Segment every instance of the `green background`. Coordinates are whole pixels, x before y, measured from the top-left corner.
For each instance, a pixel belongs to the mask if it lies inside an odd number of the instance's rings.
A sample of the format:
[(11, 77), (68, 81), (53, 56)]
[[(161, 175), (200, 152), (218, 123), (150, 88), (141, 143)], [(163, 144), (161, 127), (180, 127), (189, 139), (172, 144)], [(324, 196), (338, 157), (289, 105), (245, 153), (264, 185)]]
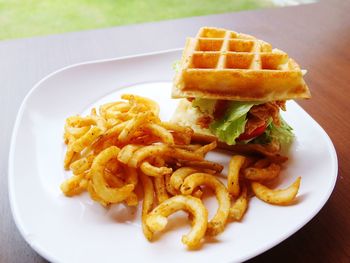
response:
[(27, 37), (67, 32), (129, 24), (178, 18), (236, 11), (273, 6), (268, 0), (157, 0), (53, 0), (0, 0), (0, 40), (6, 39)]

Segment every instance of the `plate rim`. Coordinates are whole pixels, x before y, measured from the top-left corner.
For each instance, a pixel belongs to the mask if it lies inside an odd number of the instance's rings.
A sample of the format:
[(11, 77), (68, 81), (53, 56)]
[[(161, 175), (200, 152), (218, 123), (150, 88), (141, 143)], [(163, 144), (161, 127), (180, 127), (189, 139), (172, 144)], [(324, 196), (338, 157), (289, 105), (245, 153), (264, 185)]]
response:
[[(21, 235), (29, 246), (42, 257), (52, 262), (60, 262), (58, 257), (48, 253), (38, 244), (30, 240), (29, 236), (27, 236), (17, 210), (18, 208), (15, 204), (14, 176), (13, 165), (20, 122), (23, 118), (24, 110), (28, 100), (32, 95), (45, 81), (58, 74), (70, 69), (82, 66), (130, 59), (142, 57), (155, 56), (180, 51), (184, 48), (173, 48), (164, 50), (117, 57), (104, 59), (92, 60), (76, 63), (63, 67), (50, 73), (40, 80), (31, 88), (22, 101), (16, 116), (11, 135), (10, 144), (7, 173), (8, 177), (8, 191), (11, 213), (16, 226)], [(338, 174), (338, 159), (335, 147), (331, 139), (327, 133), (317, 121), (302, 108), (299, 104), (294, 101), (300, 110), (313, 120), (324, 136), (332, 157), (331, 162), (334, 169), (332, 172), (334, 175), (328, 189), (327, 193), (323, 195), (321, 206), (315, 208), (309, 216), (300, 221), (296, 228), (281, 237), (257, 250), (248, 257), (242, 258), (244, 261), (255, 257), (267, 251), (286, 240), (298, 231), (315, 217), (328, 201), (336, 185)]]

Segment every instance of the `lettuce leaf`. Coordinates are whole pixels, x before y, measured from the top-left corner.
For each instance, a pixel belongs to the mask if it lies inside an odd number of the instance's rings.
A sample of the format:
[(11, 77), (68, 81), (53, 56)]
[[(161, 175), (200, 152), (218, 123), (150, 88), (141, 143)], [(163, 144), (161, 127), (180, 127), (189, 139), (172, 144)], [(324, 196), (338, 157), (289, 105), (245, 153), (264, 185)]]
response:
[(242, 102), (232, 101), (229, 106), (224, 116), (220, 120), (215, 120), (209, 127), (211, 132), (218, 137), (220, 141), (226, 142), (229, 145), (233, 145), (237, 142), (234, 141), (239, 137), (239, 135), (245, 131), (245, 125), (247, 121), (247, 114), (253, 105), (257, 104), (254, 102)]
[(280, 126), (277, 126), (272, 123), (269, 125), (270, 134), (269, 134), (272, 140), (276, 140), (280, 142), (282, 146), (283, 145), (288, 145), (293, 141), (294, 137), (294, 135), (292, 131), (293, 130), (292, 127), (287, 124), (284, 119), (280, 116), (281, 124)]
[(252, 143), (261, 144), (266, 144), (271, 142), (272, 141), (278, 141), (281, 145), (283, 147), (288, 147), (292, 142), (294, 138), (294, 135), (292, 131), (293, 130), (291, 126), (290, 127), (280, 115), (280, 119), (281, 125), (277, 126), (273, 123), (271, 119), (270, 119), (267, 127), (264, 133), (260, 136), (256, 138), (252, 141)]

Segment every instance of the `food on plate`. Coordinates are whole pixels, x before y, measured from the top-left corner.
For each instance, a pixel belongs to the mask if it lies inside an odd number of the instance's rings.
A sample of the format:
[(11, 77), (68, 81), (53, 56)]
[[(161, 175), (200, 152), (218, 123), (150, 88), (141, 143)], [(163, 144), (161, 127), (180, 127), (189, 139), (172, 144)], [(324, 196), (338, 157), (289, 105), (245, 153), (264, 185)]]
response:
[[(297, 63), (281, 50), (273, 49), (270, 44), (251, 36), (223, 29), (205, 27), (200, 29), (195, 38), (188, 38), (174, 82), (172, 93), (173, 98), (182, 98), (171, 122), (162, 121), (159, 116), (160, 108), (155, 101), (138, 95), (124, 94), (122, 100), (101, 105), (98, 110), (92, 109), (88, 116), (72, 116), (66, 119), (64, 137), (67, 148), (63, 163), (65, 168), (72, 171), (72, 176), (62, 183), (61, 189), (66, 196), (73, 196), (87, 191), (91, 198), (105, 207), (121, 203), (130, 206), (138, 206), (142, 199), (142, 212), (141, 223), (144, 236), (151, 242), (155, 232), (164, 230), (168, 222), (167, 217), (180, 210), (188, 212), (192, 228), (188, 234), (183, 236), (182, 241), (189, 249), (198, 248), (206, 236), (215, 236), (224, 231), (228, 223), (242, 220), (248, 209), (249, 200), (253, 195), (267, 203), (277, 205), (293, 204), (300, 186), (301, 178), (297, 178), (295, 182), (285, 189), (272, 189), (268, 187), (281, 173), (283, 165), (289, 158), (280, 155), (281, 147), (286, 146), (293, 141), (292, 129), (281, 117), (280, 110), (286, 110), (285, 100), (310, 98), (310, 92), (303, 78), (303, 72)], [(218, 147), (240, 152), (232, 156), (229, 162), (227, 176), (223, 176), (224, 165), (205, 159), (206, 155)], [(219, 203), (216, 212), (209, 220), (207, 208), (202, 200), (212, 192)]]
[(208, 222), (207, 230), (207, 234), (213, 236), (217, 235), (223, 231), (225, 227), (230, 210), (231, 202), (229, 194), (226, 188), (222, 182), (218, 178), (211, 174), (201, 173), (193, 173), (185, 178), (184, 182), (181, 186), (180, 190), (183, 195), (188, 195), (192, 194), (197, 187), (203, 185), (212, 188), (215, 193), (218, 203), (219, 203), (217, 211), (213, 218)]
[[(282, 204), (292, 203), (298, 190), (300, 181), (286, 190), (269, 190), (258, 182), (267, 182), (280, 175), (281, 165), (287, 159), (280, 156), (276, 158), (235, 155), (231, 159), (226, 180), (222, 173), (224, 165), (205, 159), (206, 155), (217, 147), (216, 141), (205, 144), (192, 144), (194, 133), (191, 128), (172, 123), (160, 121), (159, 108), (156, 102), (140, 96), (127, 94), (122, 96), (123, 100), (102, 105), (97, 112), (94, 108), (88, 116), (72, 116), (66, 119), (64, 138), (67, 148), (63, 166), (74, 174), (62, 183), (61, 189), (66, 196), (73, 196), (87, 191), (91, 198), (105, 207), (123, 202), (126, 206), (137, 206), (142, 199), (142, 213), (141, 222), (144, 235), (151, 242), (155, 233), (164, 229), (169, 215), (179, 210), (188, 212), (192, 227), (191, 231), (181, 239), (189, 249), (198, 248), (201, 244), (205, 235), (212, 236), (220, 234), (230, 221), (241, 221), (248, 208), (250, 186), (259, 198), (271, 204)], [(209, 188), (218, 201), (218, 207), (214, 216), (208, 222), (208, 212), (202, 200), (205, 188)]]
[(142, 219), (141, 217), (142, 223), (142, 227), (144, 235), (149, 241), (151, 241), (153, 237), (153, 233), (146, 223), (146, 222), (148, 215), (152, 210), (155, 202), (154, 197), (154, 189), (152, 179), (146, 175), (141, 172), (140, 174), (140, 178), (143, 186), (143, 192), (142, 213)]
[(64, 138), (67, 148), (64, 160), (64, 167), (72, 171), (74, 175), (62, 183), (61, 189), (68, 197), (87, 191), (92, 199), (107, 207), (112, 204), (124, 202), (127, 206), (136, 206), (141, 198), (136, 191), (140, 180), (143, 186), (142, 225), (144, 234), (147, 239), (151, 240), (155, 231), (154, 224), (147, 225), (147, 219), (151, 211), (163, 211), (156, 208), (167, 200), (181, 209), (189, 210), (200, 224), (194, 226), (192, 233), (183, 238), (183, 242), (190, 248), (198, 245), (207, 229), (207, 212), (200, 198), (202, 194), (200, 187), (196, 187), (192, 197), (181, 195), (180, 189), (181, 183), (177, 189), (170, 182), (170, 176), (181, 171), (182, 167), (193, 161), (196, 168), (190, 168), (194, 171), (204, 171), (214, 174), (223, 170), (222, 165), (204, 160), (205, 155), (216, 147), (216, 142), (205, 145), (190, 144), (193, 133), (192, 129), (171, 123), (162, 122), (159, 118), (159, 109), (158, 104), (149, 99), (134, 95), (122, 95), (123, 101), (119, 101), (102, 105), (98, 111), (92, 109), (90, 115), (84, 117), (80, 116), (73, 116), (66, 119)]
[(197, 248), (202, 240), (206, 232), (207, 228), (208, 214), (207, 210), (203, 204), (200, 199), (191, 196), (177, 195), (166, 200), (156, 207), (148, 216), (146, 220), (146, 224), (152, 232), (159, 231), (163, 230), (167, 224), (167, 217), (177, 211), (182, 210), (186, 211), (191, 213), (192, 223), (192, 228), (190, 232), (182, 237), (182, 242), (188, 246), (188, 248), (193, 249)]
[(228, 180), (227, 186), (229, 192), (232, 196), (236, 197), (239, 195), (240, 191), (240, 186), (239, 182), (240, 176), (240, 170), (241, 168), (244, 164), (246, 160), (247, 159), (243, 156), (239, 155), (234, 155), (231, 159), (229, 163), (229, 171), (227, 176)]
[(305, 99), (310, 98), (310, 92), (303, 78), (303, 72), (296, 62), (284, 52), (278, 49), (273, 49), (270, 44), (252, 36), (218, 28), (202, 27), (195, 38), (188, 38), (178, 68), (173, 85), (172, 98), (182, 98), (171, 122), (190, 127), (197, 133), (194, 137), (197, 141), (208, 142), (218, 139), (219, 147), (228, 148), (240, 152), (257, 152), (269, 156), (279, 153), (282, 145), (288, 145), (293, 139), (292, 129), (280, 115), (280, 110), (286, 110), (285, 101), (291, 99)]
[(246, 169), (245, 169), (243, 174), (246, 179), (257, 181), (271, 180), (275, 178), (279, 175), (281, 168), (278, 164), (274, 163), (270, 163), (266, 168), (261, 167), (259, 168), (254, 165), (254, 167), (250, 167)]
[(282, 205), (291, 204), (295, 197), (298, 192), (300, 184), (301, 178), (302, 177), (298, 177), (293, 184), (292, 184), (288, 187), (284, 189), (272, 190), (262, 184), (258, 182), (252, 182), (251, 186), (254, 193), (258, 198), (268, 203), (278, 205)]
[(229, 218), (236, 221), (240, 221), (243, 217), (248, 207), (248, 201), (247, 188), (245, 184), (242, 184), (244, 185), (240, 188), (242, 189), (240, 195), (235, 201), (231, 207), (230, 210), (229, 214)]

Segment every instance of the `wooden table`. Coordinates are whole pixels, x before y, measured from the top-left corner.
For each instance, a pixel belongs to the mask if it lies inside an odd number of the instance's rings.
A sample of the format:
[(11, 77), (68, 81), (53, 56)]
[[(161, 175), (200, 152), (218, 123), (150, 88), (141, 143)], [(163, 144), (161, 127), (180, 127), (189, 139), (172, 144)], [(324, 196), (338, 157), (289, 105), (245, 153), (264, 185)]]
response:
[(0, 42), (0, 101), (1, 117), (0, 140), (0, 262), (46, 262), (28, 246), (20, 235), (13, 222), (8, 201), (7, 182), (7, 165), (10, 137), (17, 111), (24, 96), (36, 82), (52, 71), (73, 63), (96, 59), (108, 58), (146, 52), (182, 47), (186, 36), (194, 35), (200, 26), (207, 25), (224, 27), (251, 34), (263, 39), (286, 51), (309, 71), (306, 78), (312, 92), (312, 100), (299, 102), (302, 106), (327, 132), (333, 141), (337, 151), (339, 162), (339, 172), (337, 184), (331, 197), (320, 213), (309, 223), (294, 235), (271, 250), (251, 260), (251, 262), (280, 261), (301, 262), (348, 262), (350, 258), (350, 147), (350, 104), (349, 100), (350, 90), (350, 1), (333, 0), (309, 5), (199, 17), (73, 33), (43, 37)]

